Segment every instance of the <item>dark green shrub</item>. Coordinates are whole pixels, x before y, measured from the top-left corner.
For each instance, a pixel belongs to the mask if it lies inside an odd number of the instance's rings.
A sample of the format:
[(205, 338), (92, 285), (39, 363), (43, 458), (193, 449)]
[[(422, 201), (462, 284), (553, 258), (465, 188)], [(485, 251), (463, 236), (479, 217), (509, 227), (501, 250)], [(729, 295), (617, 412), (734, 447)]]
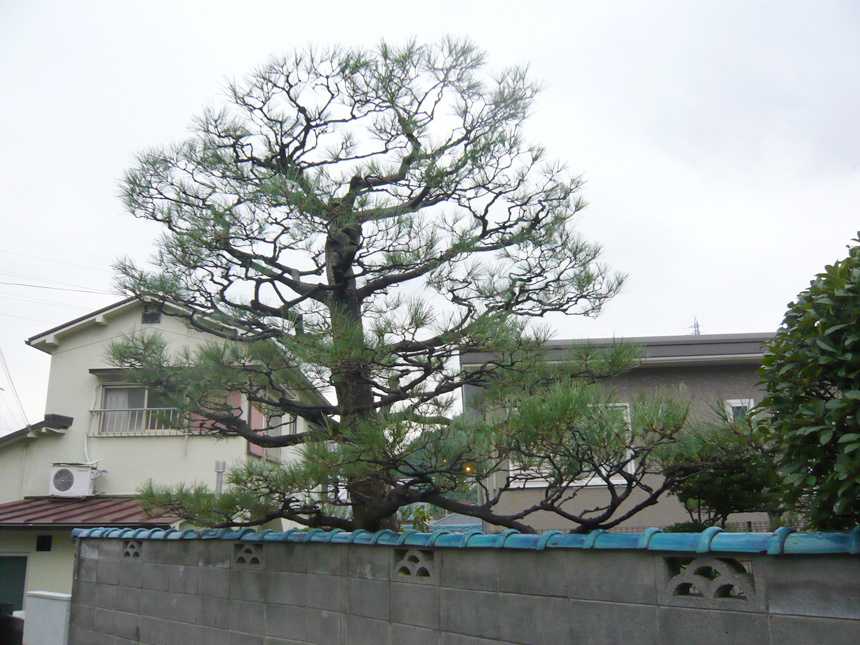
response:
[(769, 345), (760, 373), (767, 392), (762, 404), (770, 413), (765, 425), (778, 455), (778, 464), (786, 486), (785, 500), (789, 508), (807, 513), (812, 529), (847, 529), (860, 521), (860, 362), (860, 246), (850, 247), (848, 257), (825, 268), (789, 307), (782, 325)]

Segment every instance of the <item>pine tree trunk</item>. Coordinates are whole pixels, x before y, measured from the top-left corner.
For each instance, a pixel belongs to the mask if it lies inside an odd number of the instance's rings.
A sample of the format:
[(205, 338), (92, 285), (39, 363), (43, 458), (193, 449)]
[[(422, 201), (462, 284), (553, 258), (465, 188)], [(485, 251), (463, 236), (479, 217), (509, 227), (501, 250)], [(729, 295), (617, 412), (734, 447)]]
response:
[[(329, 304), (332, 326), (333, 344), (357, 342), (364, 348), (364, 333), (361, 304), (356, 292), (356, 282), (352, 264), (361, 241), (361, 228), (359, 224), (351, 223), (335, 227), (335, 222), (343, 222), (344, 215), (333, 218), (326, 245), (326, 266), (329, 285), (337, 287), (330, 292)], [(361, 422), (377, 415), (371, 381), (370, 366), (360, 358), (341, 365), (333, 378), (338, 404), (341, 409), (341, 434), (344, 441), (351, 441), (350, 432)], [(381, 507), (388, 493), (388, 484), (378, 479), (346, 480), (346, 489), (350, 496), (355, 528), (374, 532), (383, 529), (400, 530), (396, 514), (383, 517)]]

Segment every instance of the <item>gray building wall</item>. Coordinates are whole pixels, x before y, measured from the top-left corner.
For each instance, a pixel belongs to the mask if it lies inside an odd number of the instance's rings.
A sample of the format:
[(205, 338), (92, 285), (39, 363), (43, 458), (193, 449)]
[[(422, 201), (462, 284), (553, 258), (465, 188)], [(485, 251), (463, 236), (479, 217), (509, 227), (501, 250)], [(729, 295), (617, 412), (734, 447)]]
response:
[[(623, 374), (606, 381), (606, 386), (616, 391), (619, 402), (632, 402), (638, 393), (652, 393), (658, 390), (684, 392), (684, 398), (690, 403), (691, 417), (697, 419), (707, 417), (717, 401), (732, 399), (753, 399), (756, 404), (760, 403), (763, 391), (759, 385), (760, 378), (757, 373), (761, 360), (757, 357), (732, 363), (704, 361), (692, 364), (674, 363), (644, 363)], [(464, 389), (464, 408), (468, 414), (481, 414), (469, 404), (480, 395), (480, 388), (467, 385)]]
[(733, 365), (659, 366), (651, 367), (646, 364), (636, 368), (609, 381), (608, 386), (616, 390), (619, 401), (632, 402), (638, 392), (654, 393), (660, 390), (668, 391), (685, 392), (683, 397), (690, 405), (690, 413), (692, 421), (712, 417), (713, 408), (721, 401), (735, 399), (753, 399), (756, 404), (760, 403), (763, 391), (758, 385), (760, 378), (757, 373), (759, 365), (754, 363)]
[[(630, 339), (643, 347), (643, 363), (625, 373), (606, 381), (606, 386), (614, 391), (617, 402), (633, 403), (638, 394), (653, 394), (660, 390), (675, 394), (690, 405), (689, 419), (693, 422), (714, 418), (714, 411), (723, 401), (741, 399), (760, 403), (763, 393), (757, 372), (763, 350), (761, 344), (772, 334), (736, 334), (716, 336), (691, 336)], [(663, 527), (690, 519), (685, 509), (674, 497), (664, 494), (658, 504), (648, 507), (620, 525), (619, 530), (640, 530), (650, 526)], [(495, 509), (500, 514), (512, 514), (537, 503), (543, 496), (543, 489), (535, 487), (517, 490), (504, 494)], [(604, 486), (582, 488), (575, 498), (563, 508), (570, 512), (577, 512), (600, 505), (610, 495)], [(535, 512), (524, 521), (537, 530), (568, 530), (574, 527), (572, 523), (551, 512)], [(767, 526), (767, 513), (744, 513), (732, 515), (728, 522), (744, 524), (750, 521), (758, 526)], [(469, 404), (481, 394), (479, 389), (468, 385), (463, 391), (466, 414), (481, 414)], [(550, 345), (550, 359), (561, 359), (574, 341), (558, 341)], [(621, 515), (647, 497), (643, 492), (634, 492), (615, 516)], [(480, 364), (490, 358), (488, 354), (474, 353), (461, 356), (464, 366)], [(659, 478), (651, 478), (647, 483), (654, 486), (659, 485)], [(499, 530), (485, 523), (484, 530)]]
[(615, 645), (619, 643), (709, 645), (715, 642), (762, 645), (856, 644), (860, 633), (860, 556), (844, 554), (788, 555), (564, 549), (458, 548), (172, 539), (156, 540), (80, 539), (73, 597), (70, 644), (75, 645), (176, 644), (317, 645), (536, 645), (564, 643)]

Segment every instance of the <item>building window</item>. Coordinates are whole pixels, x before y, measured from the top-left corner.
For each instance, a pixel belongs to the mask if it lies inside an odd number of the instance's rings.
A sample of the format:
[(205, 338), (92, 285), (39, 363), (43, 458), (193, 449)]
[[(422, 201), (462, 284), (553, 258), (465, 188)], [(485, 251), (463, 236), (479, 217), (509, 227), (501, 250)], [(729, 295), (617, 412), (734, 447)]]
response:
[(171, 407), (158, 395), (141, 386), (127, 385), (103, 385), (102, 407), (93, 411), (98, 416), (98, 433), (104, 435), (139, 436), (180, 433), (183, 425), (179, 410)]
[(145, 306), (143, 310), (141, 320), (142, 324), (159, 324), (161, 320), (161, 312), (154, 308), (150, 306)]
[(724, 402), (727, 419), (731, 422), (739, 421), (747, 416), (754, 406), (754, 399), (727, 399)]
[[(249, 423), (252, 429), (257, 430), (270, 437), (279, 437), (285, 435), (296, 434), (297, 426), (296, 417), (289, 415), (285, 417), (273, 416), (267, 419), (254, 405), (250, 405), (249, 418)], [(271, 461), (281, 461), (280, 448), (267, 448), (248, 442), (247, 447), (248, 454), (265, 458)]]
[(290, 415), (286, 415), (285, 417), (277, 416), (270, 417), (268, 425), (269, 429), (268, 433), (272, 436), (293, 435), (297, 434), (297, 417)]
[(36, 552), (50, 552), (52, 549), (52, 535), (37, 535), (36, 542)]
[[(626, 428), (627, 433), (618, 432), (622, 436), (627, 436), (628, 447), (631, 439), (632, 429), (632, 417), (629, 403), (614, 403), (602, 406), (606, 418), (605, 422), (611, 424), (615, 419)], [(574, 485), (589, 486), (607, 486), (606, 482), (601, 475), (605, 474), (602, 468), (600, 473), (590, 473), (573, 482)], [(631, 474), (636, 472), (636, 465), (632, 458), (632, 452), (629, 448), (624, 451), (626, 463), (623, 468), (624, 471)], [(612, 484), (622, 484), (626, 482), (621, 475), (615, 474), (609, 478)]]

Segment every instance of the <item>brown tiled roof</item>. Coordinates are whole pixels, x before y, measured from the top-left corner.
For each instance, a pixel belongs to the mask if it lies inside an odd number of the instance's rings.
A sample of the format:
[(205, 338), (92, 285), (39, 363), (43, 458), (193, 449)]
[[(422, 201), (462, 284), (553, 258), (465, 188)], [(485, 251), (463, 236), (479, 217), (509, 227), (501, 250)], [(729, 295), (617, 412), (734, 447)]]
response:
[(130, 527), (167, 527), (178, 522), (180, 518), (168, 515), (151, 518), (145, 515), (136, 498), (127, 496), (96, 496), (84, 498), (69, 498), (49, 497), (29, 498), (0, 505), (0, 529), (17, 528), (43, 528)]

